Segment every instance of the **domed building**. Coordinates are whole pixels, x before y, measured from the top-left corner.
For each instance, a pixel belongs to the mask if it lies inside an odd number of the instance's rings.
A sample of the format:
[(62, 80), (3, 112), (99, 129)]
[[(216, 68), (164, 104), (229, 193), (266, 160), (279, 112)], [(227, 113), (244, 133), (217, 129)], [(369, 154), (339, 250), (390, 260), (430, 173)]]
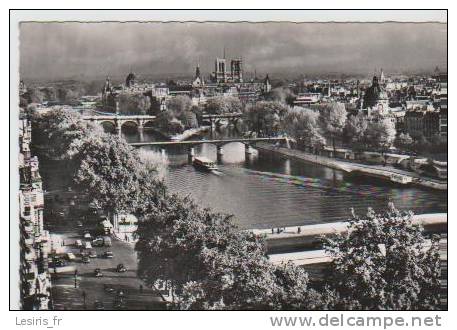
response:
[(377, 111), (381, 114), (385, 114), (389, 109), (389, 105), (387, 93), (386, 93), (379, 83), (377, 76), (373, 76), (372, 84), (365, 92), (363, 100), (363, 108), (367, 110), (369, 115), (373, 111)]

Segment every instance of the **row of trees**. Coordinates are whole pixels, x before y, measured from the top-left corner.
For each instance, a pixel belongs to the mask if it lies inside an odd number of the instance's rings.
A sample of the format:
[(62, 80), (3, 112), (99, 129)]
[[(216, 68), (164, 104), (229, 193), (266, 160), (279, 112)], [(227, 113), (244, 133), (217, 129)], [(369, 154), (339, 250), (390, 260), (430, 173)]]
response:
[(138, 276), (151, 286), (164, 281), (173, 289), (173, 308), (182, 309), (411, 309), (431, 309), (437, 307), (439, 258), (437, 244), (433, 243), (431, 248), (426, 248), (421, 229), (411, 224), (411, 215), (398, 212), (392, 207), (382, 215), (370, 211), (366, 216), (359, 218), (354, 215), (348, 235), (325, 239), (324, 246), (334, 259), (329, 273), (321, 285), (312, 285), (305, 271), (290, 264), (273, 265), (268, 259), (263, 238), (235, 228), (232, 217), (201, 208), (190, 199), (170, 194), (156, 174), (158, 165), (147, 163), (138, 151), (134, 150), (123, 140), (116, 136), (107, 134), (83, 120), (78, 115), (58, 110), (33, 119), (34, 145), (40, 156), (67, 160), (75, 186), (108, 214), (126, 212), (135, 214), (139, 219), (137, 234)]
[(431, 154), (442, 153), (447, 153), (447, 137), (439, 134), (432, 135), (431, 137), (427, 138), (423, 135), (418, 135), (413, 138), (408, 134), (402, 133), (395, 139), (395, 146), (403, 150), (410, 151), (418, 153), (427, 153)]
[(295, 108), (287, 112), (284, 122), (284, 129), (289, 134), (306, 145), (318, 148), (326, 144), (326, 141), (330, 141), (334, 150), (337, 142), (345, 142), (351, 146), (351, 148), (357, 151), (368, 150), (379, 150), (384, 151), (391, 147), (395, 141), (396, 135), (395, 123), (390, 118), (382, 117), (368, 117), (362, 113), (348, 117), (348, 114), (343, 104), (339, 103), (332, 103), (321, 106), (317, 111), (309, 109)]
[(380, 150), (383, 152), (393, 146), (396, 138), (396, 133), (395, 124), (390, 117), (377, 117), (369, 118), (362, 114), (358, 114), (349, 118), (343, 131), (348, 142), (350, 142), (351, 146), (354, 150)]

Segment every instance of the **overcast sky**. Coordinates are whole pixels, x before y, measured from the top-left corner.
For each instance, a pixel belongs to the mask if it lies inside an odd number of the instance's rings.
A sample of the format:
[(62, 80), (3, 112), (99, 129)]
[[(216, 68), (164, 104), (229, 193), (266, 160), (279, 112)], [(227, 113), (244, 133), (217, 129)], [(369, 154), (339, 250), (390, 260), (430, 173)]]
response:
[(227, 23), (22, 23), (20, 27), (20, 76), (25, 79), (36, 78), (55, 79), (77, 77), (97, 77), (126, 75), (130, 69), (139, 74), (192, 74), (198, 61), (205, 76), (214, 69), (214, 57), (222, 57), (225, 46), (227, 58), (242, 56), (246, 72), (256, 69), (259, 74), (284, 72), (299, 73), (337, 72), (344, 73), (370, 73), (382, 67), (387, 72), (431, 70), (437, 65), (446, 69), (447, 39), (447, 25), (435, 23)]

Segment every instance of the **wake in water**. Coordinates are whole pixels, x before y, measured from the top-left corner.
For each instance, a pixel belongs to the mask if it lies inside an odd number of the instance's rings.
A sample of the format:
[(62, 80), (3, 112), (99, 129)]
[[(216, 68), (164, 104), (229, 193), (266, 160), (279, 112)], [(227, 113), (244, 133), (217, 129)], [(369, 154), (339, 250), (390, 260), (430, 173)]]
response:
[(333, 181), (325, 180), (314, 178), (269, 172), (258, 171), (254, 170), (246, 169), (246, 172), (259, 176), (265, 179), (271, 179), (275, 181), (295, 185), (300, 187), (334, 191), (337, 192), (343, 192), (355, 194), (363, 196), (381, 195), (388, 190), (384, 187), (379, 187), (359, 185), (356, 186), (350, 183), (339, 181), (337, 187)]
[(224, 174), (224, 173), (218, 170), (213, 170), (209, 173), (211, 173), (218, 176), (223, 176)]

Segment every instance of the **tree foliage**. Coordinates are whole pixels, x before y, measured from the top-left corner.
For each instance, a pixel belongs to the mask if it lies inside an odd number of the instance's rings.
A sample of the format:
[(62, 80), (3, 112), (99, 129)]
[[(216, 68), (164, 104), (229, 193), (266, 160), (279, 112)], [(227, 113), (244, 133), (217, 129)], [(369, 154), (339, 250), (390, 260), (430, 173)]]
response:
[(394, 142), (396, 147), (402, 149), (406, 150), (410, 150), (412, 146), (414, 141), (408, 133), (400, 133), (396, 138)]
[(287, 113), (284, 120), (284, 126), (285, 130), (288, 134), (296, 139), (299, 144), (306, 146), (311, 146), (317, 148), (322, 148), (325, 144), (325, 139), (322, 134), (322, 131), (319, 125), (319, 114), (311, 109), (299, 108), (294, 108)]
[(395, 123), (389, 118), (384, 118), (380, 117), (370, 121), (368, 126), (367, 133), (367, 138), (368, 144), (372, 147), (376, 149), (381, 149), (383, 152), (388, 149), (393, 145), (396, 135)]
[(173, 289), (174, 303), (173, 307), (179, 309), (262, 309), (307, 308), (312, 305), (311, 294), (317, 295), (314, 291), (308, 290), (306, 273), (289, 264), (278, 266), (271, 264), (266, 257), (263, 239), (251, 233), (238, 231), (232, 224), (230, 217), (212, 212), (206, 209), (201, 209), (188, 198), (182, 199), (174, 195), (163, 200), (158, 210), (139, 224), (138, 231), (138, 241), (135, 248), (138, 254), (139, 262), (138, 274), (143, 280), (152, 285), (158, 282), (169, 282)]
[(250, 130), (254, 131), (258, 134), (262, 133), (268, 136), (272, 134), (277, 133), (280, 129), (282, 120), (287, 112), (287, 108), (282, 104), (278, 102), (274, 101), (260, 101), (255, 104), (250, 106), (245, 109), (244, 117), (248, 124)]
[(141, 93), (135, 94), (119, 94), (119, 110), (121, 114), (136, 114), (145, 115), (150, 113), (151, 109), (151, 101), (150, 97)]
[(349, 117), (346, 123), (345, 132), (346, 136), (350, 142), (352, 148), (358, 150), (362, 150), (366, 149), (367, 141), (368, 118), (364, 114), (360, 113), (356, 115)]
[(34, 146), (40, 148), (40, 154), (49, 158), (56, 159), (69, 159), (76, 155), (79, 151), (84, 142), (84, 140), (89, 134), (98, 135), (102, 133), (102, 128), (83, 120), (81, 116), (77, 113), (62, 109), (56, 109), (41, 115), (34, 115), (32, 119), (33, 133), (32, 142)]
[(332, 140), (333, 149), (335, 150), (335, 140), (342, 138), (343, 131), (346, 123), (347, 116), (347, 112), (343, 103), (331, 103), (322, 108), (320, 115), (320, 122), (325, 136)]
[(407, 212), (400, 212), (390, 205), (388, 210), (381, 213), (375, 213), (371, 208), (365, 217), (354, 216), (350, 221), (347, 234), (324, 239), (324, 248), (333, 259), (329, 277), (326, 281), (329, 285), (323, 299), (331, 309), (398, 310), (409, 310), (432, 309), (438, 307), (439, 297), (439, 265), (438, 242), (433, 240), (430, 247), (424, 236), (422, 230), (419, 226), (412, 224), (412, 214)]
[(205, 107), (205, 111), (209, 114), (237, 113), (241, 112), (243, 108), (241, 101), (237, 97), (229, 96), (225, 97), (221, 96), (214, 97), (208, 98)]
[(191, 100), (188, 96), (182, 95), (178, 95), (178, 96), (171, 98), (167, 100), (167, 109), (175, 118), (179, 118), (183, 113), (191, 110), (192, 104)]

